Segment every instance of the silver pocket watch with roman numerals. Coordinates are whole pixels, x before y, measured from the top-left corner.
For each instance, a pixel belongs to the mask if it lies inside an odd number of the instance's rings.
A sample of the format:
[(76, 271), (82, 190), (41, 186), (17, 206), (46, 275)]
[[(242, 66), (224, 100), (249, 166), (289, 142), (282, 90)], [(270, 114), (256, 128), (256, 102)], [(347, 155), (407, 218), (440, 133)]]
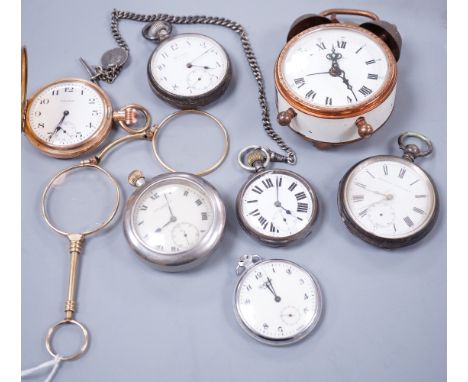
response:
[[(422, 134), (408, 132), (399, 136), (398, 141), (399, 147), (404, 152), (403, 157), (387, 155), (381, 155), (370, 157), (359, 162), (350, 169), (340, 181), (338, 195), (338, 206), (342, 219), (349, 230), (363, 240), (378, 247), (390, 249), (411, 245), (425, 237), (432, 230), (437, 218), (439, 205), (437, 189), (431, 177), (420, 167), (413, 162), (416, 158), (429, 156), (433, 149), (431, 141)], [(420, 141), (426, 146), (425, 151), (413, 143), (406, 144), (407, 139), (416, 139)]]
[(237, 320), (243, 329), (251, 336), (262, 343), (274, 346), (290, 345), (303, 339), (312, 332), (319, 322), (322, 310), (322, 300), (320, 286), (314, 276), (304, 268), (291, 261), (279, 259), (263, 259), (257, 255), (244, 255), (239, 260), (236, 272), (240, 277), (234, 292), (234, 309)]
[(248, 146), (239, 153), (238, 160), (241, 167), (248, 171), (255, 172), (242, 187), (238, 194), (236, 205), (237, 216), (240, 224), (247, 233), (266, 244), (273, 246), (284, 246), (304, 238), (310, 233), (318, 215), (319, 206), (316, 194), (309, 182), (297, 173), (284, 169), (268, 169), (270, 162), (288, 162), (288, 158), (263, 147), (257, 146)]

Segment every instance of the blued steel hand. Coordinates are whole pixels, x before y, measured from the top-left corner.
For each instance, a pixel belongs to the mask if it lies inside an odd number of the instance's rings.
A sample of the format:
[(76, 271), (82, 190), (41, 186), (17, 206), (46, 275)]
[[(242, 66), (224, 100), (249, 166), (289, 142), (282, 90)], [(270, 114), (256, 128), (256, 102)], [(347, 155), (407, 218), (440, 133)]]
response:
[(277, 295), (273, 286), (272, 281), (267, 275), (267, 283), (266, 281), (264, 285), (268, 288), (268, 289), (274, 296), (274, 298), (275, 302), (279, 302), (281, 301), (281, 297)]

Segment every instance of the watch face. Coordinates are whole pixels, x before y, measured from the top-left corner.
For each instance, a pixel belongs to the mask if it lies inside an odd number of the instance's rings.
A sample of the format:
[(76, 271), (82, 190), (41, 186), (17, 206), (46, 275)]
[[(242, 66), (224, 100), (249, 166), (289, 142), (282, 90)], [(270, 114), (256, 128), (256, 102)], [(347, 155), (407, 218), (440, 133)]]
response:
[(181, 97), (191, 97), (203, 95), (208, 93), (219, 87), (225, 81), (229, 66), (229, 60), (227, 55), (222, 46), (212, 39), (206, 36), (198, 34), (181, 34), (164, 41), (152, 55), (149, 66), (151, 75), (159, 87), (169, 94)]
[(193, 249), (200, 242), (209, 231), (213, 222), (213, 212), (208, 196), (201, 190), (188, 183), (175, 182), (171, 184), (164, 184), (151, 187), (141, 194), (134, 206), (132, 221), (135, 228), (136, 235), (143, 245), (153, 251), (164, 254), (175, 254)]
[(363, 161), (352, 170), (344, 181), (342, 195), (342, 203), (347, 213), (355, 224), (365, 231), (375, 236), (386, 239), (400, 239), (409, 237), (416, 234), (427, 227), (433, 218), (436, 210), (437, 197), (435, 189), (431, 181), (424, 171), (414, 164), (404, 159), (391, 156), (377, 156)]
[(311, 225), (315, 222), (318, 209), (318, 204), (316, 196), (310, 184), (296, 173), (285, 170), (271, 170), (262, 172), (250, 179), (240, 192), (237, 203), (238, 213), (241, 222), (248, 232), (254, 234), (258, 239), (273, 243), (276, 241), (280, 242), (287, 238), (294, 239), (302, 233), (309, 234)]
[(45, 88), (37, 93), (32, 100), (28, 113), (29, 124), (33, 134), (43, 143), (49, 146), (64, 148), (79, 145), (93, 136), (101, 127), (106, 116), (106, 105), (103, 98), (92, 85), (79, 81), (60, 81)]
[(291, 40), (280, 57), (280, 70), (282, 81), (292, 97), (308, 106), (329, 109), (357, 107), (369, 102), (388, 88), (391, 75), (390, 61), (394, 64), (394, 59), (386, 45), (376, 36), (362, 28), (336, 25), (328, 25), (309, 29)]
[(237, 285), (235, 297), (237, 316), (243, 326), (249, 334), (262, 341), (279, 344), (296, 342), (301, 339), (313, 329), (317, 323), (321, 312), (321, 299), (319, 285), (308, 272), (293, 262), (282, 260), (267, 260), (259, 263), (246, 271)]

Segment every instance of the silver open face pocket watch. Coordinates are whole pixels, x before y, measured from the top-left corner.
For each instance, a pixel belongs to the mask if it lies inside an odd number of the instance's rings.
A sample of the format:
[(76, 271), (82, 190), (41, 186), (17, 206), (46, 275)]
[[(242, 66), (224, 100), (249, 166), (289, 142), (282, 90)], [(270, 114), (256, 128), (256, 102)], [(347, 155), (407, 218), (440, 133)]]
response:
[[(304, 138), (311, 141), (319, 148), (323, 148), (350, 143), (370, 136), (384, 124), (393, 110), (397, 81), (397, 67), (396, 63), (399, 58), (402, 40), (397, 28), (393, 24), (380, 20), (376, 14), (367, 11), (350, 9), (329, 9), (317, 15), (311, 14), (302, 16), (294, 22), (288, 34), (287, 43), (280, 53), (275, 66), (275, 81), (277, 92), (278, 122), (289, 127)], [(372, 19), (359, 25), (337, 20), (336, 14), (362, 16)]]
[[(404, 152), (403, 157), (387, 155), (379, 155), (362, 160), (351, 168), (340, 181), (338, 195), (338, 205), (341, 216), (348, 229), (354, 234), (366, 242), (382, 248), (397, 248), (413, 244), (425, 237), (433, 227), (437, 218), (439, 207), (438, 195), (436, 187), (430, 176), (420, 167), (413, 162), (418, 157), (428, 156), (432, 151), (432, 143), (427, 137), (417, 133), (404, 133), (398, 137), (398, 145)], [(408, 138), (418, 139), (427, 146), (424, 151), (415, 144), (405, 144)]]
[(322, 310), (322, 298), (319, 284), (313, 275), (296, 263), (286, 260), (276, 259), (266, 260), (256, 255), (245, 255), (240, 258), (236, 271), (240, 278), (235, 289), (234, 298), (234, 309), (236, 317), (240, 325), (250, 336), (265, 344), (276, 346), (288, 345), (300, 341), (310, 334), (319, 322)]
[[(196, 110), (182, 110), (171, 114), (157, 126), (152, 139), (152, 148), (157, 159), (170, 173), (159, 175), (146, 182), (142, 171), (136, 170), (129, 174), (129, 183), (138, 189), (127, 200), (124, 215), (124, 233), (131, 247), (140, 257), (154, 265), (159, 270), (171, 272), (184, 271), (195, 267), (207, 260), (222, 238), (226, 221), (226, 213), (224, 204), (217, 190), (200, 176), (213, 171), (223, 162), (227, 155), (229, 144), (227, 131), (220, 121), (207, 112)], [(203, 115), (215, 121), (224, 134), (224, 148), (222, 156), (213, 166), (196, 174), (177, 172), (163, 161), (158, 150), (158, 135), (166, 124), (178, 115), (187, 113)]]
[(143, 29), (142, 33), (145, 38), (159, 44), (150, 57), (147, 68), (148, 79), (152, 89), (157, 96), (174, 106), (184, 109), (203, 106), (217, 99), (224, 93), (228, 86), (232, 75), (229, 57), (225, 50), (217, 41), (205, 35), (196, 33), (186, 33), (171, 36), (172, 24), (164, 21), (155, 21), (146, 25)]
[(255, 172), (242, 187), (237, 196), (236, 209), (239, 222), (245, 231), (262, 242), (272, 246), (282, 246), (304, 238), (310, 233), (317, 217), (319, 208), (318, 201), (315, 191), (306, 179), (294, 172), (284, 169), (268, 169), (270, 162), (275, 161), (287, 162), (288, 158), (259, 146), (248, 146), (239, 153), (238, 161), (241, 167), (248, 171)]

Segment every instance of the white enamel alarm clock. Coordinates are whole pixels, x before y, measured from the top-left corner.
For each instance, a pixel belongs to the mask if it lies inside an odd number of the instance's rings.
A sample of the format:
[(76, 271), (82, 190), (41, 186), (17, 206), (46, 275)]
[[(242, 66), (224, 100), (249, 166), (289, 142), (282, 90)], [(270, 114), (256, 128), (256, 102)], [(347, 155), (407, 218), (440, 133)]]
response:
[[(280, 53), (275, 66), (275, 81), (277, 92), (278, 122), (282, 125), (286, 125), (306, 139), (312, 141), (319, 149), (354, 142), (370, 136), (384, 124), (393, 110), (397, 81), (397, 70), (396, 63), (400, 55), (401, 38), (395, 26), (379, 19), (373, 12), (345, 9), (332, 9), (323, 12), (319, 15), (305, 15), (294, 22), (290, 30), (287, 43)], [(369, 17), (372, 21), (357, 25), (336, 20), (336, 13)]]

